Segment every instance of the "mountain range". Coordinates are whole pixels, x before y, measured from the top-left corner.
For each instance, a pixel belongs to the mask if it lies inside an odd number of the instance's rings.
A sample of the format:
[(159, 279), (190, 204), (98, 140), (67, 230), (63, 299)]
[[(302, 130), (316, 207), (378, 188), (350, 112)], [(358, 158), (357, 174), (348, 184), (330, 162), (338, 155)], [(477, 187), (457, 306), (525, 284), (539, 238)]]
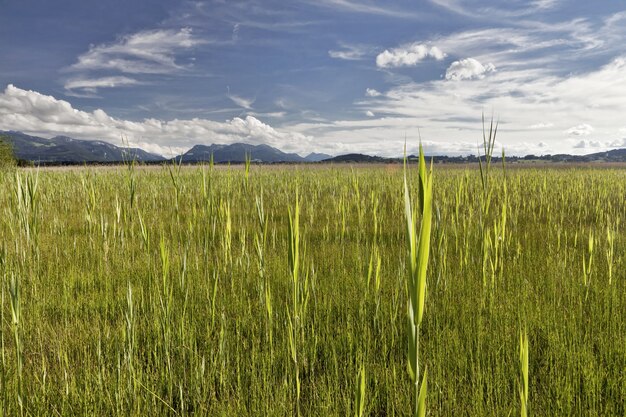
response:
[[(116, 163), (133, 160), (149, 163), (161, 162), (169, 160), (159, 155), (150, 153), (138, 148), (119, 147), (101, 140), (81, 140), (63, 136), (57, 136), (50, 139), (28, 135), (21, 132), (11, 131), (0, 131), (0, 136), (12, 145), (14, 155), (19, 160), (45, 164), (108, 163)], [(316, 162), (330, 158), (328, 154), (312, 153), (304, 157), (294, 153), (286, 153), (267, 145), (253, 145), (241, 143), (227, 145), (214, 144), (210, 145), (197, 145), (173, 159), (187, 163), (209, 161), (212, 155), (215, 163), (244, 162), (248, 156), (252, 161), (266, 163), (289, 162), (293, 163), (310, 162)]]
[[(286, 153), (268, 145), (253, 145), (244, 143), (200, 145), (196, 145), (186, 152), (172, 159), (167, 159), (160, 155), (147, 152), (139, 148), (119, 147), (101, 140), (83, 140), (62, 136), (47, 139), (14, 131), (0, 131), (0, 138), (11, 144), (15, 157), (19, 160), (39, 164), (119, 163), (132, 160), (145, 163), (157, 163), (174, 160), (184, 163), (208, 162), (212, 156), (214, 163), (242, 163), (248, 158), (253, 162), (266, 163), (300, 163), (311, 162), (350, 163), (386, 163), (401, 162), (403, 158), (389, 158), (353, 153), (333, 157), (322, 153), (312, 153), (304, 157), (294, 153)], [(609, 151), (580, 155), (559, 154), (555, 155), (528, 155), (523, 157), (511, 156), (506, 158), (508, 162), (540, 161), (555, 162), (626, 162), (626, 149), (615, 149)], [(428, 156), (436, 163), (469, 163), (478, 162), (478, 157), (473, 155), (465, 156), (436, 156)], [(495, 156), (491, 159), (495, 164), (501, 160)], [(412, 154), (409, 159), (417, 158)]]
[(107, 163), (128, 161), (133, 159), (143, 162), (151, 162), (166, 161), (162, 156), (150, 153), (138, 148), (132, 148), (118, 147), (107, 142), (96, 140), (79, 140), (64, 136), (57, 136), (50, 139), (27, 135), (21, 132), (9, 131), (0, 131), (0, 136), (7, 140), (12, 146), (14, 155), (18, 160), (28, 161), (36, 163)]

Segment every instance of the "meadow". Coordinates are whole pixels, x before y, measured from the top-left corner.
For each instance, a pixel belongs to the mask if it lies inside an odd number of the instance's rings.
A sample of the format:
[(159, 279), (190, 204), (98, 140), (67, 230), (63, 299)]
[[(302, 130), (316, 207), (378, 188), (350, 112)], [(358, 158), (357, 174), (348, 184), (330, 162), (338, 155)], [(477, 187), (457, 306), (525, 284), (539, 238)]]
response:
[[(624, 167), (492, 165), (488, 173), (475, 166), (433, 165), (431, 226), (426, 274), (413, 269), (405, 203), (411, 202), (415, 231), (424, 220), (424, 197), (417, 165), (408, 165), (405, 195), (403, 165), (179, 166), (60, 169), (6, 169), (0, 173), (0, 276), (2, 280), (0, 351), (0, 403), (3, 415), (124, 416), (191, 415), (224, 416), (412, 416), (423, 375), (427, 373), (425, 416), (511, 416), (523, 414), (542, 416), (626, 416), (626, 171)], [(408, 300), (414, 272), (425, 280), (422, 317), (414, 318)], [(412, 331), (407, 319), (417, 327), (419, 360), (406, 359)]]

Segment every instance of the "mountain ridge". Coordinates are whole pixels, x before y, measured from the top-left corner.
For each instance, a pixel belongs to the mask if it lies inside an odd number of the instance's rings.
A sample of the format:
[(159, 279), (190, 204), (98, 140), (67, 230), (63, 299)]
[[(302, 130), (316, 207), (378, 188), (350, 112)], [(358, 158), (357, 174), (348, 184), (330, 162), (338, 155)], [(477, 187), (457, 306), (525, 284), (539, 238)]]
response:
[(268, 145), (262, 144), (256, 145), (241, 143), (228, 144), (230, 145), (218, 144), (205, 145), (199, 144), (195, 145), (191, 149), (175, 158), (177, 161), (188, 162), (200, 162), (209, 161), (212, 157), (214, 162), (218, 163), (235, 162), (245, 162), (248, 157), (251, 161), (271, 163), (282, 162), (309, 162), (308, 160), (294, 153), (286, 153), (279, 150)]

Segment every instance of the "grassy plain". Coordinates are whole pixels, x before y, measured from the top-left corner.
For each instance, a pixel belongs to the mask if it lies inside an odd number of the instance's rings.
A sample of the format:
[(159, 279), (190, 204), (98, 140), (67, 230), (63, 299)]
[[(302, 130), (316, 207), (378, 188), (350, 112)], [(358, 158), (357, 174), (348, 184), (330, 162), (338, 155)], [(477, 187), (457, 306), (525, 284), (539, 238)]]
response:
[[(0, 173), (0, 276), (2, 280), (0, 398), (3, 415), (259, 415), (280, 416), (411, 415), (413, 390), (407, 359), (407, 239), (402, 165), (330, 166), (264, 167), (182, 167), (46, 170), (10, 170)], [(529, 416), (626, 416), (626, 168), (552, 167), (493, 168), (485, 188), (477, 167), (434, 166), (433, 215), (425, 310), (421, 324), (419, 368), (428, 370), (427, 416), (507, 416), (520, 414), (520, 333), (524, 328), (528, 337)], [(413, 201), (418, 201), (417, 168), (411, 165), (408, 178)]]

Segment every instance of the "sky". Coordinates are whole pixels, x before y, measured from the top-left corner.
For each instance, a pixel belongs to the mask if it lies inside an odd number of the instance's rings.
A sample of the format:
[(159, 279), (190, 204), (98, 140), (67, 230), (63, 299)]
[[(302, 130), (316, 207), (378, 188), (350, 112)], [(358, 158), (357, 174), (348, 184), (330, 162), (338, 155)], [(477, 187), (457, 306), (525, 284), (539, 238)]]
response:
[(60, 135), (128, 144), (170, 157), (199, 144), (246, 142), (274, 146), (286, 152), (339, 154), (356, 152), (385, 156), (402, 156), (405, 142), (412, 153), (421, 139), (427, 154), (476, 155), (482, 140), (482, 117), (499, 122), (496, 147), (511, 155), (570, 153), (582, 154), (626, 147), (626, 3), (622, 0), (512, 0), (505, 2), (470, 0), (221, 0), (199, 1), (146, 0), (0, 0), (0, 130), (14, 130), (44, 137)]

